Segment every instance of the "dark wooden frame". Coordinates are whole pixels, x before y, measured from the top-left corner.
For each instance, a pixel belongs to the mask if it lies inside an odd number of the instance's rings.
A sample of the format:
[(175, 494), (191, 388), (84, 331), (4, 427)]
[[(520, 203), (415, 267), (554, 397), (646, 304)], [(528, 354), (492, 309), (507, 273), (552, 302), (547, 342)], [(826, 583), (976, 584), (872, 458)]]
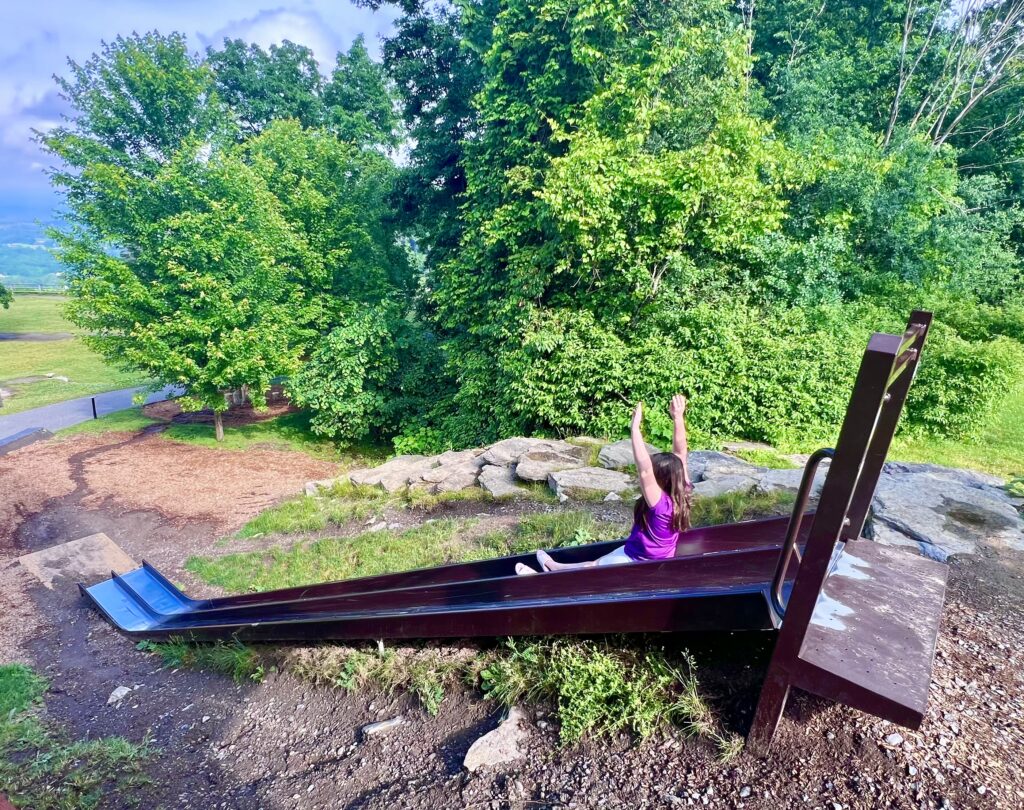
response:
[[(865, 351), (830, 467), (775, 646), (748, 739), (748, 747), (755, 752), (766, 752), (780, 720), (792, 685), (915, 728), (921, 722), (923, 711), (884, 697), (800, 656), (839, 544), (859, 540), (882, 468), (907, 396), (931, 322), (931, 313), (916, 310), (911, 316), (903, 336), (875, 333)], [(910, 569), (933, 564), (905, 553), (903, 562)], [(895, 649), (893, 662), (880, 662), (881, 666), (898, 666), (899, 649)], [(937, 624), (937, 616), (924, 616), (926, 623)], [(928, 570), (927, 575), (941, 576), (944, 587), (944, 575)], [(932, 661), (928, 656), (928, 675)]]

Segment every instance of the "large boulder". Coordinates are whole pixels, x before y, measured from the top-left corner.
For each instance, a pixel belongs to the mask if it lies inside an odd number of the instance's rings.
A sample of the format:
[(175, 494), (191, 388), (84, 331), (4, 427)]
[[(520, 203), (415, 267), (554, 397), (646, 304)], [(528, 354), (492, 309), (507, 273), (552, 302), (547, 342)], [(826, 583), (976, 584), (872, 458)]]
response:
[(570, 445), (572, 451), (554, 450), (533, 450), (521, 456), (515, 466), (515, 474), (521, 480), (529, 482), (541, 482), (546, 481), (549, 475), (554, 472), (583, 466), (587, 452), (583, 447)]
[[(758, 475), (756, 487), (757, 492), (768, 494), (780, 492), (786, 492), (797, 493), (804, 473), (803, 469), (770, 469)], [(827, 473), (829, 461), (825, 459), (816, 471), (811, 489), (811, 499), (817, 498), (822, 490)]]
[(410, 483), (419, 481), (425, 473), (437, 466), (435, 458), (418, 455), (400, 455), (379, 466), (352, 472), (349, 477), (351, 482), (358, 485), (377, 486), (390, 493), (395, 493), (407, 487)]
[(740, 475), (755, 479), (769, 470), (767, 467), (759, 467), (734, 456), (714, 451), (695, 451), (688, 454), (688, 465), (692, 479), (696, 481), (710, 480), (727, 476)]
[(1024, 551), (1024, 521), (1005, 491), (991, 483), (992, 479), (977, 473), (916, 465), (889, 465), (880, 478), (873, 502), (873, 530), (875, 539), (886, 544), (901, 545), (915, 544), (923, 554), (944, 561), (949, 555), (975, 552), (979, 544), (994, 544)]
[(511, 497), (527, 492), (525, 488), (517, 485), (517, 480), (514, 470), (510, 467), (498, 465), (486, 465), (481, 468), (478, 478), (478, 484), (495, 498), (502, 498)]
[(425, 487), (432, 492), (437, 493), (460, 491), (476, 485), (483, 462), (481, 458), (483, 451), (477, 450), (451, 451), (432, 457), (436, 465), (422, 474), (419, 481), (409, 481), (413, 485)]
[(522, 457), (532, 452), (553, 452), (567, 454), (577, 453), (581, 459), (584, 458), (585, 449), (560, 440), (514, 437), (497, 442), (486, 449), (482, 456), (482, 461), (487, 464), (502, 466), (510, 466), (518, 463)]
[[(599, 452), (598, 457), (598, 463), (604, 468), (620, 470), (635, 464), (631, 440), (625, 439), (603, 446)], [(651, 455), (661, 453), (659, 449), (647, 443), (646, 448)]]
[(523, 746), (528, 733), (525, 727), (525, 715), (519, 708), (513, 707), (506, 718), (498, 727), (479, 738), (470, 746), (464, 759), (464, 767), (471, 772), (475, 771), (483, 767), (494, 767), (512, 762), (524, 756)]
[(741, 475), (724, 475), (716, 478), (699, 481), (694, 485), (693, 493), (695, 497), (704, 498), (711, 498), (734, 492), (747, 493), (754, 489), (758, 481), (753, 477)]
[(575, 499), (603, 499), (610, 493), (621, 494), (636, 488), (632, 477), (624, 473), (600, 467), (581, 467), (552, 473), (548, 477), (549, 486), (560, 500)]

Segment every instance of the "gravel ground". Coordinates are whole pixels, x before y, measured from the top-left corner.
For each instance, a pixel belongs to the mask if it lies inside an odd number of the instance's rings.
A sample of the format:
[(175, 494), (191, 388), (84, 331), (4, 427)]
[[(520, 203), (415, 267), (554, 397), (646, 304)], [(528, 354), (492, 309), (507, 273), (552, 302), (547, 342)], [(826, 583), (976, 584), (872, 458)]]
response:
[[(103, 807), (190, 808), (466, 808), (646, 807), (851, 808), (1024, 807), (1024, 660), (1024, 554), (991, 551), (953, 562), (927, 720), (920, 732), (902, 730), (846, 708), (798, 694), (790, 702), (770, 757), (761, 760), (744, 754), (722, 765), (710, 745), (675, 731), (641, 742), (628, 737), (589, 740), (572, 749), (561, 749), (549, 707), (531, 707), (525, 758), (513, 765), (468, 775), (460, 764), (470, 744), (502, 719), (496, 706), (468, 690), (449, 696), (433, 719), (404, 694), (345, 693), (271, 671), (264, 683), (236, 685), (228, 678), (198, 672), (162, 670), (154, 657), (138, 652), (82, 603), (69, 582), (47, 591), (20, 572), (12, 555), (96, 531), (105, 531), (134, 558), (147, 557), (179, 577), (183, 561), (308, 479), (327, 477), (330, 466), (296, 454), (268, 451), (231, 453), (170, 443), (153, 436), (123, 434), (38, 444), (0, 459), (0, 519), (7, 533), (0, 578), (0, 650), (5, 659), (30, 661), (51, 680), (48, 716), (78, 737), (120, 734), (136, 741), (148, 737), (157, 751), (147, 770), (153, 784), (137, 796), (109, 796)], [(694, 650), (706, 694), (730, 730), (745, 732), (770, 650), (770, 638), (759, 636), (669, 638)], [(360, 730), (367, 724), (401, 715), (406, 721), (391, 731), (365, 739)], [(135, 688), (120, 704), (106, 705), (111, 691), (121, 684)], [(489, 509), (485, 504), (471, 504), (474, 514)]]

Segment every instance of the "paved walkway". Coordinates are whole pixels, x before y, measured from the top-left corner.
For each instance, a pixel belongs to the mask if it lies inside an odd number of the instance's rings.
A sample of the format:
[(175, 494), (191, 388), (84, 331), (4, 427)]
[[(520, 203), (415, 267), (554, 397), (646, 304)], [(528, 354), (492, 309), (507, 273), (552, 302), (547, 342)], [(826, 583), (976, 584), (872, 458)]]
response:
[[(93, 397), (86, 396), (8, 415), (0, 408), (0, 442), (6, 438), (27, 429), (43, 428), (53, 432), (89, 420), (93, 418), (91, 401)], [(99, 416), (133, 407), (133, 399), (136, 394), (145, 390), (144, 386), (95, 394), (97, 412)], [(145, 403), (161, 400), (180, 393), (178, 388), (170, 386), (147, 396)]]

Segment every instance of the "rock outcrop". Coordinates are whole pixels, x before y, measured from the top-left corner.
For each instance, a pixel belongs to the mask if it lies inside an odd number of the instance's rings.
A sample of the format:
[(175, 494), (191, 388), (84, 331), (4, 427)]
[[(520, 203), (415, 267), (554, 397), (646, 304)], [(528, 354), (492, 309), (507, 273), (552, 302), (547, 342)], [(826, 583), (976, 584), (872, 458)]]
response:
[[(635, 464), (631, 441), (627, 439), (605, 445), (598, 453), (598, 463), (603, 467), (610, 469), (621, 470)], [(648, 452), (653, 455), (662, 451), (652, 445), (646, 444)]]
[(610, 494), (620, 495), (636, 488), (635, 480), (625, 473), (600, 467), (582, 467), (553, 473), (548, 476), (548, 484), (560, 500), (577, 499), (589, 500), (604, 499)]

